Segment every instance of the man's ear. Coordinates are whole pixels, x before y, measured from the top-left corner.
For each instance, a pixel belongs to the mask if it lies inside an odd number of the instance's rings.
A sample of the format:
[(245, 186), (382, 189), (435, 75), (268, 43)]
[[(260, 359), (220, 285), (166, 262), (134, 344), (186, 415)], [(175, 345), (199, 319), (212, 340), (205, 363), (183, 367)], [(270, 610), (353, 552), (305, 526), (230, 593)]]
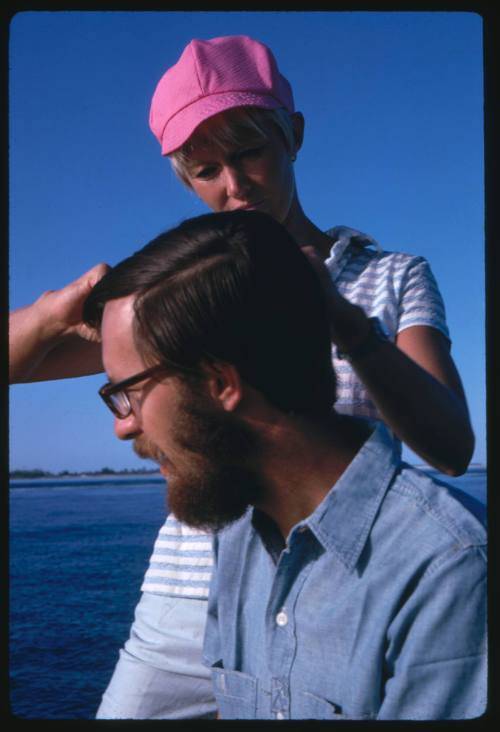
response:
[(240, 403), (243, 396), (243, 387), (241, 378), (238, 369), (233, 365), (221, 362), (206, 364), (204, 367), (210, 396), (226, 411), (234, 411)]

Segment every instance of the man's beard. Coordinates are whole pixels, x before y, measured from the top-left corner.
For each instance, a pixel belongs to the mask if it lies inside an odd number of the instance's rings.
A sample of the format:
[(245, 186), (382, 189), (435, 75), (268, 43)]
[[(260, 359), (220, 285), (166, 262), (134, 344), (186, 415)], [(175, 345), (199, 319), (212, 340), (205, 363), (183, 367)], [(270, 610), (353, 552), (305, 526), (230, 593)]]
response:
[[(266, 483), (258, 466), (259, 456), (263, 453), (258, 435), (239, 418), (232, 414), (215, 408), (212, 401), (203, 394), (194, 394), (186, 388), (182, 393), (175, 424), (173, 440), (176, 445), (176, 467), (168, 477), (168, 505), (179, 520), (195, 528), (211, 531), (218, 530), (241, 517), (250, 505), (256, 504), (266, 493)], [(159, 450), (139, 437), (134, 446), (137, 453), (143, 457), (153, 457), (161, 462), (162, 457)], [(179, 448), (182, 454), (182, 461), (178, 460)]]

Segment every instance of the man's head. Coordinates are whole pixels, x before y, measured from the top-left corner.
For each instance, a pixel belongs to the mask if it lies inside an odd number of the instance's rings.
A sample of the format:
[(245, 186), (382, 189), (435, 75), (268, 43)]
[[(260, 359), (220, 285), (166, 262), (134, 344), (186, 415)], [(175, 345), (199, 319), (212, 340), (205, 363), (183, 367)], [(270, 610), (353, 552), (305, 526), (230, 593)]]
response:
[(119, 382), (160, 363), (162, 371), (147, 375), (137, 384), (127, 386), (124, 402), (116, 401), (118, 411), (128, 399), (132, 410), (121, 409), (125, 418), (116, 422), (118, 436), (135, 438), (138, 451), (158, 458), (169, 475), (169, 504), (179, 518), (194, 525), (215, 528), (241, 515), (249, 503), (256, 503), (266, 486), (258, 467), (265, 445), (247, 421), (245, 416), (256, 400), (282, 415), (292, 414), (319, 421), (329, 416), (334, 399), (335, 382), (331, 363), (329, 325), (323, 293), (309, 262), (289, 234), (269, 216), (254, 211), (207, 215), (190, 220), (162, 235), (111, 270), (96, 286), (85, 304), (84, 317), (89, 324), (101, 327), (104, 363), (111, 380)]

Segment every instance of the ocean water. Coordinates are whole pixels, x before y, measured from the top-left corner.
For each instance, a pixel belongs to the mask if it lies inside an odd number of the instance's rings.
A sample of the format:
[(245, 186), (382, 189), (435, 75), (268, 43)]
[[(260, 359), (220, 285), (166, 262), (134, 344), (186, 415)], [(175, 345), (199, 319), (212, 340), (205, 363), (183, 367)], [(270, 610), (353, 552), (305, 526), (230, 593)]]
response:
[(91, 481), (37, 482), (17, 481), (10, 491), (10, 696), (11, 712), (18, 717), (33, 719), (70, 719), (93, 718), (118, 656), (118, 650), (127, 638), (135, 607), (140, 595), (140, 586), (157, 533), (166, 516), (165, 481), (161, 477), (154, 481)]
[[(12, 481), (10, 492), (10, 659), (10, 702), (12, 715), (28, 719), (93, 719), (102, 694), (112, 673), (121, 646), (127, 638), (135, 607), (140, 595), (140, 586), (157, 533), (166, 515), (166, 489), (162, 477)], [(484, 503), (486, 499), (486, 475), (484, 470), (471, 470), (464, 477), (446, 480)], [(425, 471), (436, 477), (442, 477), (431, 471)]]

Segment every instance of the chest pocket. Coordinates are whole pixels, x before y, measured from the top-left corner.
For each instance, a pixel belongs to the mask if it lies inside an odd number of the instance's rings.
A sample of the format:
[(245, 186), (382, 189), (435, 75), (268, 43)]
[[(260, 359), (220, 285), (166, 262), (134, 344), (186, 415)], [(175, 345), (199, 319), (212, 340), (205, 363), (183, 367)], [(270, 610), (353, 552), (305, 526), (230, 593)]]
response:
[(226, 669), (219, 666), (220, 662), (211, 667), (214, 692), (221, 719), (255, 719), (257, 707), (257, 679), (241, 672)]
[(332, 702), (324, 698), (308, 692), (300, 692), (300, 714), (294, 717), (304, 719), (343, 720), (356, 720), (373, 719), (375, 715), (365, 714), (346, 714), (339, 705)]

